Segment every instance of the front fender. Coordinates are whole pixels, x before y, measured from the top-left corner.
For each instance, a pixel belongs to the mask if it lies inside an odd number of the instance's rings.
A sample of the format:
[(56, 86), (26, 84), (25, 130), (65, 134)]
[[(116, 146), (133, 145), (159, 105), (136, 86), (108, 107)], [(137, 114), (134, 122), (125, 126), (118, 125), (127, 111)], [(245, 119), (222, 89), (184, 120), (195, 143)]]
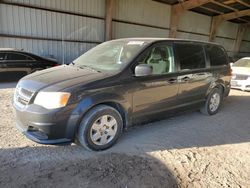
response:
[(126, 97), (111, 93), (102, 93), (93, 95), (89, 96), (85, 96), (82, 100), (81, 99), (73, 110), (67, 124), (68, 124), (68, 131), (67, 129), (68, 135), (72, 135), (69, 137), (74, 137), (74, 135), (77, 130), (77, 128), (85, 114), (91, 109), (95, 106), (101, 104), (113, 103), (117, 104), (122, 107), (123, 112), (124, 110), (125, 118), (125, 123), (129, 125), (130, 121), (129, 118), (132, 111), (132, 106), (129, 97), (128, 98), (124, 98)]
[(128, 99), (120, 95), (111, 93), (102, 93), (94, 95), (85, 97), (81, 100), (73, 111), (72, 114), (77, 115), (83, 115), (89, 110), (95, 106), (99, 104), (108, 103), (112, 102), (120, 105), (127, 113), (131, 112), (132, 108), (132, 106)]

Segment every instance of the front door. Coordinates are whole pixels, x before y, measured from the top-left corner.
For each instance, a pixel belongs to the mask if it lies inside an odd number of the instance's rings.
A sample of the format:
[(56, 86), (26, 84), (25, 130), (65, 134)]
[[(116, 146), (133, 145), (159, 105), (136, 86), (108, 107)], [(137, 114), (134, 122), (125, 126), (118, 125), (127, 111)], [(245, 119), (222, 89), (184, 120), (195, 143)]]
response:
[(150, 47), (136, 60), (137, 64), (135, 66), (139, 64), (147, 64), (151, 66), (153, 70), (152, 75), (145, 76), (139, 77), (134, 77), (133, 84), (136, 88), (133, 94), (133, 113), (136, 118), (145, 117), (148, 115), (154, 115), (160, 112), (162, 112), (175, 106), (177, 102), (178, 85), (177, 78), (176, 68), (175, 64), (173, 51), (172, 44), (167, 42), (161, 42)]

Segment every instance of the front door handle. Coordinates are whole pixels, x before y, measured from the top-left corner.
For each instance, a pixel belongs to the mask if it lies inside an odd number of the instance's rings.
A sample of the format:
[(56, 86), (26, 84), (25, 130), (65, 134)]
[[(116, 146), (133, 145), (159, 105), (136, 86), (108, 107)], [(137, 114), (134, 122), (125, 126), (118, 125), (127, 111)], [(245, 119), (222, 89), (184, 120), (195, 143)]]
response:
[(195, 75), (199, 76), (203, 76), (207, 74), (205, 73), (198, 73)]

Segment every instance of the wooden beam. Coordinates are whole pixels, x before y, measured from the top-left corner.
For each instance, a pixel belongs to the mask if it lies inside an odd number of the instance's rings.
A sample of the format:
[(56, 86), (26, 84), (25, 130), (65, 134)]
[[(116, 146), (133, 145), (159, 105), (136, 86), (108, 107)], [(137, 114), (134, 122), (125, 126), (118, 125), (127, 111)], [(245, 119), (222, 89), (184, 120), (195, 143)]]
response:
[(240, 49), (241, 44), (243, 39), (244, 34), (247, 28), (247, 25), (241, 24), (243, 25), (239, 25), (238, 28), (237, 35), (236, 39), (234, 43), (234, 53), (238, 53)]
[(113, 7), (114, 1), (112, 0), (106, 0), (106, 10), (105, 25), (105, 40), (108, 41), (106, 40), (111, 40), (112, 38), (112, 23), (113, 11)]
[(198, 7), (211, 1), (212, 0), (189, 0), (178, 4), (171, 6), (171, 13), (170, 26), (169, 37), (174, 38), (176, 38), (177, 34), (177, 31), (179, 23), (180, 18), (186, 10), (192, 9)]
[(238, 9), (236, 9), (230, 6), (224, 4), (217, 1), (212, 0), (211, 2), (214, 4), (218, 5), (225, 8), (235, 11), (238, 11)]
[(221, 15), (219, 16), (222, 17), (223, 20), (230, 20), (245, 16), (249, 16), (250, 14), (250, 9), (246, 9), (246, 10), (239, 11), (228, 13)]
[(214, 41), (215, 38), (217, 34), (218, 28), (223, 21), (231, 20), (234, 19), (249, 15), (250, 15), (250, 9), (246, 9), (248, 10), (245, 10), (229, 13), (216, 16), (215, 15), (212, 19), (212, 23), (211, 25), (210, 32), (209, 41)]
[(250, 4), (247, 3), (242, 1), (243, 0), (236, 0), (236, 2), (237, 2), (249, 8), (250, 8)]
[(226, 0), (228, 1), (224, 1), (223, 4), (227, 4), (226, 5), (235, 3), (237, 1), (235, 0)]
[(214, 16), (212, 19), (212, 21), (210, 29), (209, 41), (213, 42), (214, 41), (218, 31), (218, 28), (223, 21), (223, 19), (219, 16)]
[(169, 37), (172, 38), (176, 38), (177, 34), (177, 31), (179, 23), (180, 18), (183, 13), (183, 11), (180, 7), (176, 6), (172, 6), (171, 9), (171, 15), (170, 26)]
[(207, 3), (212, 2), (212, 0), (187, 0), (189, 1), (185, 1), (181, 3), (174, 5), (172, 6), (179, 7), (181, 8), (179, 9), (188, 10), (189, 10), (200, 6)]
[(210, 8), (203, 6), (198, 7), (208, 11), (218, 14), (224, 14), (224, 13)]
[(250, 21), (247, 20), (242, 18), (237, 18), (237, 20), (243, 21), (247, 23), (250, 23)]

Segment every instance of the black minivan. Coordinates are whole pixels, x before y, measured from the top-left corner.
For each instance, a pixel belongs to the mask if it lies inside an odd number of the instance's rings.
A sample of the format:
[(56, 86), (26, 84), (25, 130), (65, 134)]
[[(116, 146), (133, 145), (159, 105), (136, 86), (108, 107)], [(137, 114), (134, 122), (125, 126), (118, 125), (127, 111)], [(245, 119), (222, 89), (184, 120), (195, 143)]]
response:
[(123, 130), (132, 125), (165, 117), (170, 112), (182, 111), (190, 107), (200, 109), (204, 114), (212, 115), (217, 113), (224, 97), (228, 96), (230, 89), (231, 69), (226, 51), (222, 46), (211, 43), (186, 40), (150, 38), (130, 38), (105, 42), (93, 48), (68, 65), (64, 65), (37, 72), (27, 76), (20, 80), (15, 91), (13, 103), (16, 118), (17, 126), (27, 137), (36, 142), (44, 144), (55, 144), (76, 141), (88, 149), (95, 150), (103, 150), (112, 146), (122, 134)]

